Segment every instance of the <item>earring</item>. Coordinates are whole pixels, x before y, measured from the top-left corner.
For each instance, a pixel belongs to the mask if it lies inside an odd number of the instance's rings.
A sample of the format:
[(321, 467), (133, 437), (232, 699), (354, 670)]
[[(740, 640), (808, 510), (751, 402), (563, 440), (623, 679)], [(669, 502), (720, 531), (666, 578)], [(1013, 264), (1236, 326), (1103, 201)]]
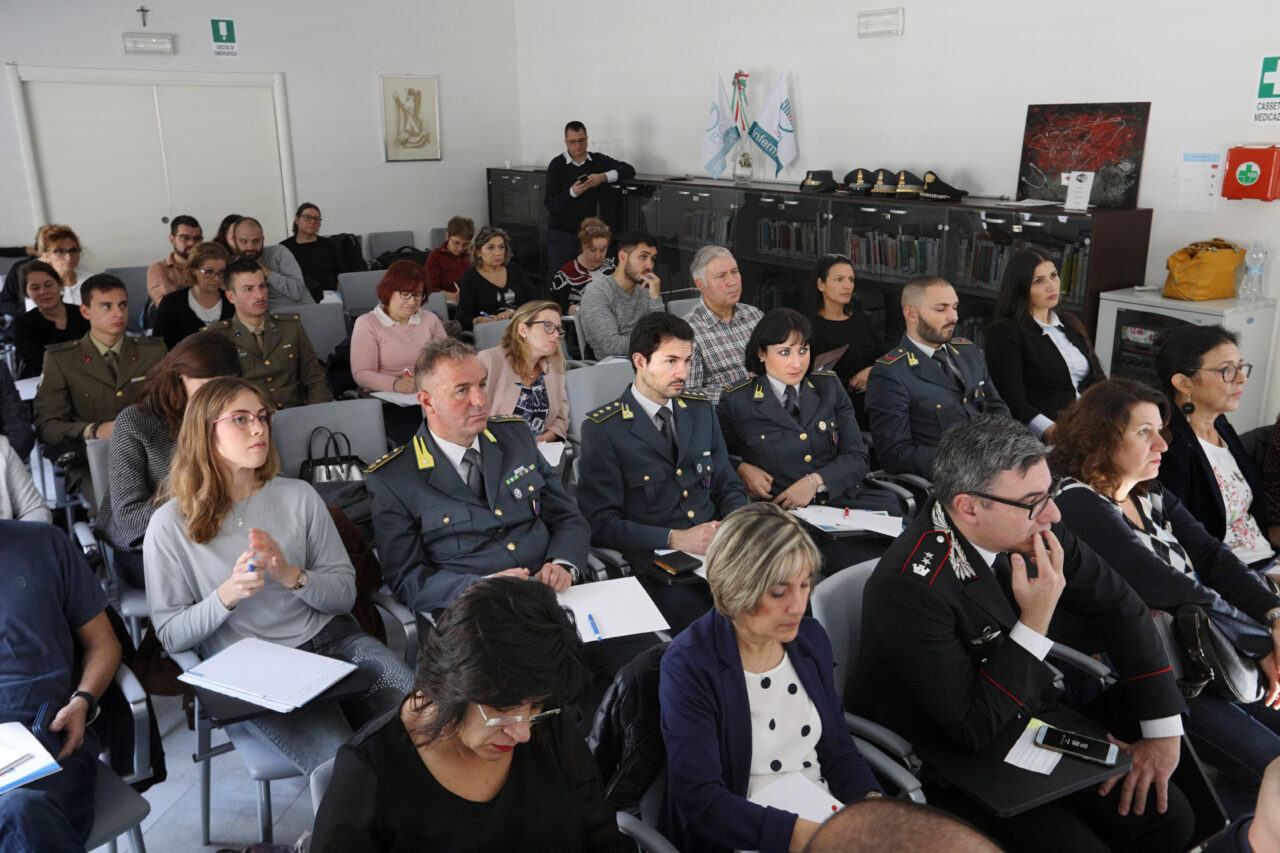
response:
[(1185, 403), (1181, 404), (1180, 409), (1183, 414), (1188, 416), (1194, 412), (1196, 407), (1189, 398)]

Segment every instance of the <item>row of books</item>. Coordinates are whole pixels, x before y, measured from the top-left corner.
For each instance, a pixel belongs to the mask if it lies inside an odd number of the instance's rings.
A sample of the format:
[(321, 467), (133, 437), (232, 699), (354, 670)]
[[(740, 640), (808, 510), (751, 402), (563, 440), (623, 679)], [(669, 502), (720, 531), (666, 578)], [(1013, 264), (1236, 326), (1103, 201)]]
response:
[(681, 236), (702, 243), (713, 243), (719, 245), (729, 245), (732, 220), (732, 215), (725, 213), (718, 213), (706, 210), (695, 210), (684, 212)]
[(761, 219), (756, 222), (757, 253), (768, 255), (799, 259), (814, 259), (819, 253), (822, 240), (824, 236), (816, 223), (812, 221), (800, 221), (780, 219)]
[(966, 237), (959, 241), (959, 268), (962, 274), (958, 284), (980, 287), (998, 291), (1007, 265), (1014, 252), (1021, 248), (1030, 248), (1053, 260), (1058, 265), (1062, 291), (1061, 302), (1078, 303), (1083, 301), (1088, 273), (1089, 250), (1087, 245), (1076, 243), (1069, 244), (1060, 251), (1047, 247), (1023, 242), (1015, 245), (1003, 244), (981, 239), (970, 239)]
[(499, 191), (497, 221), (512, 221), (536, 223), (542, 210), (542, 199), (534, 192), (519, 190)]
[(867, 232), (841, 226), (836, 228), (832, 245), (833, 251), (844, 251), (854, 262), (856, 271), (871, 274), (907, 277), (924, 274), (939, 275), (942, 251), (942, 238), (876, 231)]

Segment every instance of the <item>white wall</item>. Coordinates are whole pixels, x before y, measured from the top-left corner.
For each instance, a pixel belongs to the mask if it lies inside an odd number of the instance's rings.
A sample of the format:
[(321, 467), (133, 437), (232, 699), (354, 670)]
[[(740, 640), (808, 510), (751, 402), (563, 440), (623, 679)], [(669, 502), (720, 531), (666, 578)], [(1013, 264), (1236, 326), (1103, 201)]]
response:
[(882, 0), (858, 3), (829, 0), (693, 0), (595, 0), (589, 18), (596, 23), (569, 51), (553, 49), (568, 28), (558, 0), (521, 0), (517, 4), (522, 160), (542, 165), (562, 147), (562, 126), (571, 117), (586, 122), (593, 147), (625, 158), (643, 172), (705, 175), (698, 155), (715, 72), (727, 82), (738, 67), (749, 73), (750, 118), (783, 71), (792, 71), (792, 100), (801, 156), (778, 177), (796, 186), (808, 168), (832, 169), (838, 180), (851, 168), (935, 170), (949, 183), (982, 195), (1015, 195), (1027, 104), (1122, 101), (1152, 102), (1138, 204), (1155, 210), (1146, 281), (1163, 282), (1166, 257), (1191, 240), (1219, 235), (1245, 244), (1262, 238), (1272, 251), (1269, 292), (1280, 293), (1280, 202), (1221, 201), (1214, 216), (1172, 210), (1174, 171), (1180, 147), (1280, 142), (1280, 127), (1255, 127), (1248, 122), (1263, 55), (1280, 55), (1280, 4), (1272, 0), (1075, 0), (1069, 3), (1044, 0), (905, 0), (906, 30), (902, 38), (857, 40), (856, 12), (896, 5)]
[[(341, 0), (310, 0), (306, 4), (253, 2), (249, 0), (152, 4), (147, 30), (176, 34), (178, 53), (171, 57), (125, 56), (120, 33), (142, 30), (135, 0), (45, 0), (11, 4), (0, 28), (0, 59), (24, 65), (199, 71), (284, 72), (299, 200), (322, 206), (325, 233), (413, 229), (420, 247), (426, 244), (430, 227), (442, 226), (453, 213), (488, 220), (484, 168), (516, 157), (518, 117), (513, 0), (470, 0), (462, 4), (400, 0), (355, 4)], [(439, 75), (442, 161), (383, 163), (378, 74)], [(29, 243), (36, 227), (27, 198), (10, 93), (5, 89), (0, 97), (0, 244)], [(217, 59), (212, 56), (210, 18), (234, 18), (240, 53), (239, 59)], [(155, 257), (168, 250), (162, 225), (158, 227)], [(234, 169), (236, 164), (210, 162), (209, 169)], [(229, 121), (232, 117), (208, 115), (207, 122)], [(208, 234), (217, 222), (202, 222)], [(94, 235), (81, 233), (82, 239), (91, 244)], [(92, 128), (80, 129), (91, 138)]]

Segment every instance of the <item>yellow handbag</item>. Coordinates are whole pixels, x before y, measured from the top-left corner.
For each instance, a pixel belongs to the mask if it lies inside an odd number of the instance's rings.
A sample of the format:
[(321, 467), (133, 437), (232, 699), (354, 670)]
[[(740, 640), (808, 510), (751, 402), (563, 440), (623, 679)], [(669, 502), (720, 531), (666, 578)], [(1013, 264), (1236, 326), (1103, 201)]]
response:
[(1168, 275), (1163, 293), (1164, 297), (1187, 300), (1207, 300), (1233, 297), (1235, 292), (1235, 270), (1244, 259), (1245, 249), (1219, 237), (1212, 240), (1193, 243), (1172, 254), (1167, 261)]

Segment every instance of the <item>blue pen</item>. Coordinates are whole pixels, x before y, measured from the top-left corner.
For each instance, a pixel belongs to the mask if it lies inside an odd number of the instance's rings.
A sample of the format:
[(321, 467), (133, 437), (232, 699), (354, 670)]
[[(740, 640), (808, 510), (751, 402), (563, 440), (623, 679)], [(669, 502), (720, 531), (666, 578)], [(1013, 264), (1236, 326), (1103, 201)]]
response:
[(602, 635), (597, 625), (593, 615), (589, 613), (588, 616), (588, 620), (596, 641), (602, 641), (603, 639)]
[(251, 573), (255, 571), (254, 563), (251, 560), (247, 565), (247, 571)]
[(480, 312), (480, 316), (485, 318), (492, 319), (492, 316), (490, 315), (486, 312)]

